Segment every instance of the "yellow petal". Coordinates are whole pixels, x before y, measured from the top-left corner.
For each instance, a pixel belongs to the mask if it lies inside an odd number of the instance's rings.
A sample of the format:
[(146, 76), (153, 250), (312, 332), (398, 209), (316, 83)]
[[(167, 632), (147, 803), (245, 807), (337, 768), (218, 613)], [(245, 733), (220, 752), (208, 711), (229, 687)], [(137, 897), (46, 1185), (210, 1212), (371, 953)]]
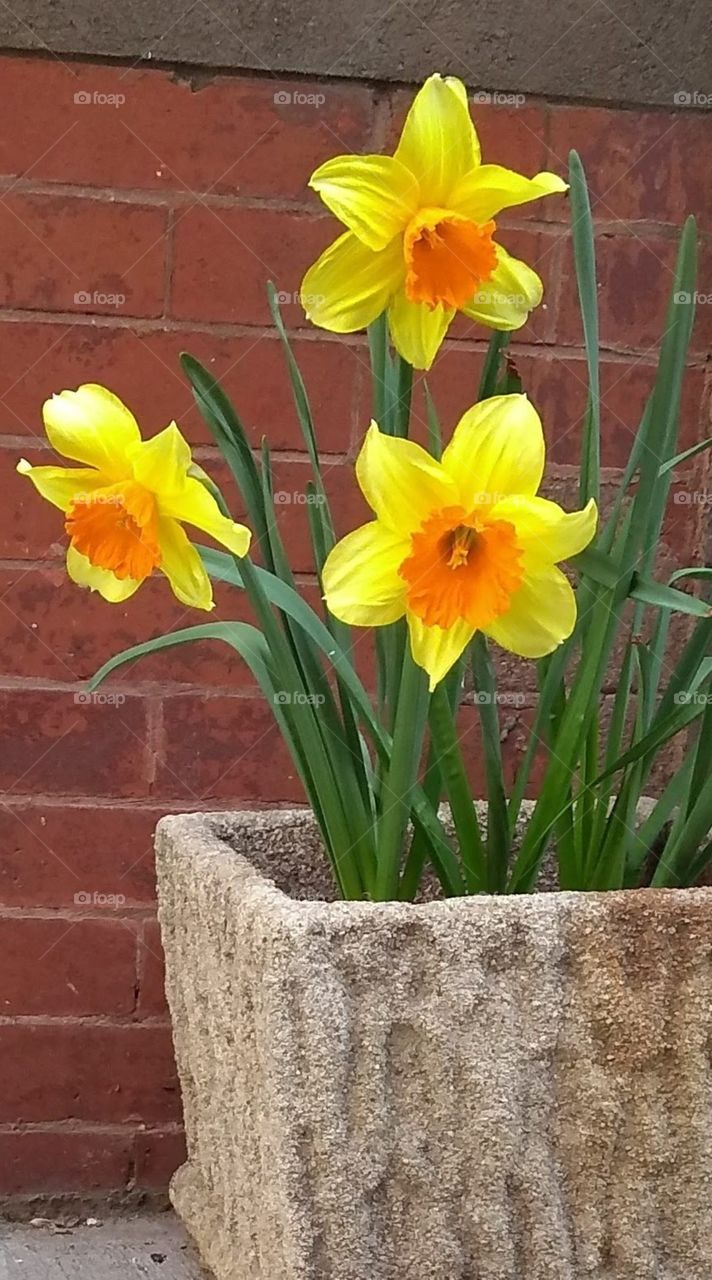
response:
[(477, 136), (470, 115), (465, 86), (457, 79), (435, 74), (428, 79), (417, 95), (409, 111), (395, 156), (417, 179), (420, 185), (421, 204), (448, 207), (450, 194), (469, 171), (479, 164), (480, 152)]
[(524, 552), (526, 567), (540, 568), (574, 556), (588, 546), (595, 534), (598, 516), (596, 504), (592, 498), (583, 510), (567, 513), (556, 503), (543, 498), (514, 495), (493, 505), (490, 518), (507, 520), (514, 526), (518, 543)]
[(536, 572), (527, 572), (520, 588), (512, 595), (508, 612), (484, 629), (486, 634), (507, 650), (526, 658), (539, 658), (551, 652), (571, 634), (576, 622), (576, 604), (573, 590), (562, 572), (558, 568), (550, 567)]
[(395, 295), (388, 308), (389, 327), (393, 342), (400, 355), (416, 369), (430, 369), (454, 315), (454, 309), (438, 305), (431, 309), (426, 304), (410, 302), (402, 288)]
[(460, 620), (446, 630), (436, 626), (427, 626), (415, 615), (409, 612), (407, 616), (412, 656), (415, 662), (427, 671), (429, 678), (429, 688), (431, 692), (449, 671), (462, 653), (474, 634), (474, 630), (465, 620)]
[(490, 505), (506, 495), (534, 495), (540, 485), (545, 461), (545, 446), (540, 417), (526, 395), (513, 395), (490, 397), (475, 405), (464, 414), (443, 454), (442, 465), (459, 489), (459, 502), (469, 510), (483, 504)]
[(131, 463), (135, 479), (147, 489), (155, 494), (170, 493), (183, 490), (188, 471), (192, 464), (191, 450), (174, 421), (167, 427), (150, 439), (141, 442), (131, 453)]
[(515, 172), (495, 164), (486, 164), (474, 169), (464, 176), (451, 196), (451, 207), (473, 221), (480, 223), (487, 222), (503, 209), (521, 205), (548, 195), (564, 193), (569, 186), (554, 173), (542, 172), (529, 179)]
[(109, 603), (120, 603), (132, 596), (141, 584), (138, 580), (117, 578), (111, 570), (100, 568), (92, 565), (88, 558), (80, 553), (70, 545), (67, 552), (66, 566), (68, 575), (73, 582), (80, 586), (97, 592)]
[(372, 251), (352, 232), (346, 232), (328, 248), (307, 272), (301, 284), (301, 302), (307, 316), (314, 324), (334, 332), (352, 332), (368, 326), (384, 311), (390, 298), (405, 278), (405, 262), (400, 240), (393, 241), (386, 249), (379, 252)]
[(158, 540), (161, 556), (160, 569), (168, 579), (175, 595), (180, 602), (191, 607), (210, 611), (214, 606), (211, 583), (197, 550), (193, 547), (181, 526), (175, 520), (160, 517), (158, 528)]
[(483, 284), (473, 300), (461, 309), (467, 316), (491, 328), (506, 331), (516, 330), (526, 322), (529, 312), (541, 302), (543, 294), (543, 285), (537, 273), (525, 263), (513, 257), (500, 245), (496, 245), (498, 264), (490, 280)]
[(407, 537), (420, 526), (433, 510), (455, 505), (458, 500), (456, 487), (444, 470), (425, 450), (411, 441), (386, 435), (372, 422), (367, 433), (356, 463), (356, 475), (363, 494), (380, 522), (395, 533)]
[(371, 250), (382, 250), (404, 228), (416, 211), (418, 202), (418, 185), (413, 176), (399, 161), (392, 157), (375, 155), (363, 156), (345, 155), (329, 160), (314, 172), (309, 184), (320, 196), (332, 213)]
[(187, 523), (206, 533), (239, 557), (245, 556), (250, 548), (251, 534), (247, 528), (222, 514), (215, 499), (199, 480), (188, 476), (180, 488), (158, 493), (159, 515)]
[(409, 552), (409, 540), (387, 528), (377, 520), (357, 529), (339, 541), (327, 557), (322, 576), (325, 600), (329, 611), (343, 622), (359, 626), (379, 626), (396, 621), (404, 615), (406, 584), (397, 571)]
[(92, 468), (67, 468), (51, 466), (32, 466), (26, 459), (20, 459), (16, 468), (19, 474), (27, 476), (32, 482), (41, 496), (63, 511), (79, 496), (94, 492), (98, 489), (106, 486), (106, 479)]
[(46, 401), (43, 407), (43, 417), (48, 439), (53, 448), (65, 457), (88, 464), (105, 473), (109, 481), (119, 479), (129, 474), (127, 455), (132, 446), (140, 442), (140, 432), (134, 417), (118, 398), (102, 386), (94, 384), (84, 384), (75, 391), (65, 390)]

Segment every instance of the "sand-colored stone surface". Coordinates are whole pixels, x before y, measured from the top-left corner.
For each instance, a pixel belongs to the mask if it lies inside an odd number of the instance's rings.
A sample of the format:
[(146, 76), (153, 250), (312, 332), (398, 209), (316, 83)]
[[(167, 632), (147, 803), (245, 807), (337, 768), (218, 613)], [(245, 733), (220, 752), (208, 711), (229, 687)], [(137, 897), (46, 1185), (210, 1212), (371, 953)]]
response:
[[(189, 1159), (174, 1181), (173, 1202), (218, 1280), (710, 1280), (712, 1273), (712, 1071), (712, 889), (595, 894), (565, 893), (373, 906), (308, 899), (328, 891), (310, 816), (282, 813), (163, 818), (158, 835), (160, 911), (168, 968), (168, 989), (185, 1104)], [(291, 883), (299, 901), (284, 895)]]

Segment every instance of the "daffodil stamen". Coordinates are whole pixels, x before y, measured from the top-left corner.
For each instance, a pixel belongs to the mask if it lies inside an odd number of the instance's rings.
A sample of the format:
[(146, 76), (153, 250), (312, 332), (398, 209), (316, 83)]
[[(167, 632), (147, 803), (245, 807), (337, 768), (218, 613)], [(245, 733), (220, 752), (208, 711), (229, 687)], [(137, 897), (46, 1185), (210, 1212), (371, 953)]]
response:
[(404, 237), (404, 250), (407, 269), (405, 289), (409, 301), (424, 304), (431, 308), (441, 305), (457, 308), (464, 306), (492, 276), (497, 266), (497, 251), (492, 237), (495, 227), (493, 220), (481, 227), (467, 219), (443, 210), (425, 209), (411, 220)]
[(477, 532), (474, 528), (460, 525), (450, 535), (447, 544), (447, 564), (449, 568), (458, 568), (468, 563), (471, 550), (477, 536)]
[(511, 597), (522, 582), (521, 551), (517, 544), (515, 529), (509, 522), (482, 520), (475, 516), (468, 517), (455, 507), (433, 513), (411, 537), (410, 555), (400, 564), (399, 573), (407, 584), (406, 604), (427, 625), (447, 629), (458, 621), (465, 621), (475, 629), (482, 629), (507, 610)]
[(120, 579), (143, 581), (162, 563), (158, 538), (158, 520), (156, 504), (152, 494), (140, 485), (129, 483), (121, 487), (117, 486), (75, 498), (67, 510), (65, 517), (65, 528), (76, 551), (85, 556), (95, 567), (110, 570)]

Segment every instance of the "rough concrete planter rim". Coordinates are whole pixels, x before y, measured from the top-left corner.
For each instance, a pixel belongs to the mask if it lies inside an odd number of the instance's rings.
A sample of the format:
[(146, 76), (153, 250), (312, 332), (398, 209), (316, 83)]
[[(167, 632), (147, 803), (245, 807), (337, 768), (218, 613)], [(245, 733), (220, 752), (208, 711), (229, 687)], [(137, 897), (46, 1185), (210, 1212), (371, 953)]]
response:
[[(326, 853), (321, 851), (319, 865), (309, 865), (302, 892), (294, 893), (293, 886), (281, 888), (267, 865), (253, 862), (249, 856), (234, 849), (229, 838), (238, 832), (265, 834), (275, 830), (306, 834), (319, 843), (318, 827), (311, 808), (305, 807), (223, 810), (167, 815), (157, 823), (157, 837), (163, 830), (188, 839), (199, 837), (202, 853), (209, 853), (206, 844), (216, 843), (213, 852), (229, 850), (235, 858), (247, 864), (252, 877), (273, 904), (286, 911), (296, 910), (299, 915), (307, 908), (337, 908), (340, 915), (345, 911), (369, 916), (398, 907), (418, 912), (446, 908), (454, 902), (476, 904), (484, 900), (505, 902), (530, 898), (535, 895), (480, 894), (456, 898), (444, 898), (438, 893), (427, 901), (404, 901), (377, 902), (342, 900), (336, 896)], [(545, 893), (590, 899), (615, 893), (619, 895), (690, 893), (690, 889), (665, 888), (606, 891), (561, 890), (552, 882), (557, 870), (550, 861), (547, 875), (542, 877), (542, 886), (535, 896), (539, 898)], [(525, 829), (534, 805), (533, 801), (523, 800), (514, 840), (515, 848)], [(656, 802), (653, 798), (641, 797), (638, 806), (639, 821), (648, 817)], [(486, 801), (476, 800), (475, 805), (481, 828), (486, 831), (488, 805)], [(313, 881), (309, 874), (316, 872), (321, 892), (312, 893)], [(448, 826), (446, 807), (440, 813)]]
[(620, 1280), (708, 1280), (712, 1242), (712, 1155), (706, 1118), (712, 1106), (709, 1042), (712, 1029), (712, 890), (704, 889), (542, 894), (377, 904), (292, 899), (240, 852), (283, 860), (280, 875), (297, 873), (297, 893), (308, 892), (309, 859), (320, 857), (311, 814), (289, 810), (169, 817), (160, 822), (157, 841), (161, 920), (167, 959), (167, 987), (186, 1113), (189, 1159), (173, 1180), (172, 1200), (218, 1280)]

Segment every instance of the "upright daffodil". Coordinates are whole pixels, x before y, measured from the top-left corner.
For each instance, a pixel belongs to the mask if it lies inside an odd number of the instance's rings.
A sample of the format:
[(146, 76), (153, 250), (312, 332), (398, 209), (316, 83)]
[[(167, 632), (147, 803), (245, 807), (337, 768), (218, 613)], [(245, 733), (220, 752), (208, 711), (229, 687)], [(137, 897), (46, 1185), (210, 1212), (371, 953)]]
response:
[(68, 536), (67, 571), (73, 582), (99, 592), (110, 603), (128, 599), (156, 568), (166, 575), (177, 598), (188, 606), (209, 610), (213, 607), (211, 583), (199, 556), (180, 524), (184, 521), (211, 536), (240, 557), (249, 550), (250, 531), (222, 515), (214, 497), (195, 475), (190, 448), (174, 422), (150, 439), (143, 441), (135, 418), (117, 397), (100, 385), (89, 384), (55, 395), (44, 404), (43, 415), (48, 442), (62, 456), (87, 465), (77, 468), (31, 465), (23, 458), (16, 469), (31, 479), (40, 494), (64, 512)]
[(494, 329), (513, 330), (522, 326), (543, 295), (541, 280), (528, 265), (510, 256), (494, 239), (496, 216), (501, 210), (566, 190), (566, 184), (553, 173), (543, 172), (530, 179), (495, 164), (481, 164), (479, 141), (469, 113), (465, 86), (456, 78), (429, 77), (411, 105), (395, 155), (339, 156), (325, 163), (313, 173), (310, 185), (347, 229), (324, 253), (302, 280), (302, 304), (313, 323), (335, 332), (352, 332), (368, 325), (387, 309), (392, 340), (399, 353), (416, 368), (430, 368), (456, 310)]
[(429, 673), (431, 690), (446, 675), (478, 629), (517, 655), (535, 659), (549, 653), (570, 635), (576, 622), (575, 598), (569, 582), (555, 564), (585, 548), (594, 535), (598, 512), (592, 499), (584, 510), (566, 514), (557, 504), (536, 495), (543, 474), (545, 449), (540, 419), (525, 395), (506, 395), (485, 400), (464, 413), (439, 463), (414, 442), (384, 435), (372, 422), (356, 464), (358, 483), (377, 518), (346, 536), (332, 549), (324, 567), (323, 579), (326, 605), (337, 618), (355, 626), (381, 626), (407, 617), (413, 659)]

